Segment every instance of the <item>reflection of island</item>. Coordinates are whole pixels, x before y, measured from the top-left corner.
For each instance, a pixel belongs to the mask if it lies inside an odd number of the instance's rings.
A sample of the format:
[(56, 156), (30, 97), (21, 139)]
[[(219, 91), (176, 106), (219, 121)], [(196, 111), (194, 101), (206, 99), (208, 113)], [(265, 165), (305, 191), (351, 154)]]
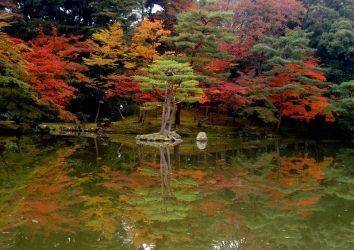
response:
[(169, 197), (173, 194), (172, 193), (170, 182), (170, 179), (172, 174), (171, 155), (170, 151), (170, 147), (174, 147), (174, 157), (175, 161), (178, 161), (179, 157), (179, 144), (182, 142), (154, 142), (142, 141), (138, 140), (137, 143), (139, 145), (156, 148), (159, 150), (160, 156), (160, 167), (161, 189), (161, 194), (164, 199)]
[(0, 230), (8, 233), (0, 234), (0, 248), (11, 240), (14, 249), (39, 247), (45, 249), (59, 243), (64, 246), (80, 249), (88, 245), (97, 248), (137, 249), (142, 246), (160, 249), (193, 249), (282, 248), (296, 249), (321, 246), (325, 248), (348, 249), (352, 241), (353, 188), (352, 171), (353, 150), (338, 150), (333, 153), (313, 143), (284, 143), (274, 144), (237, 143), (224, 147), (209, 141), (208, 150), (199, 151), (194, 142), (177, 145), (136, 145), (135, 140), (114, 142), (89, 139), (67, 139), (53, 143), (43, 140), (24, 138), (19, 142), (13, 139), (0, 142), (0, 151), (8, 166), (0, 167)]

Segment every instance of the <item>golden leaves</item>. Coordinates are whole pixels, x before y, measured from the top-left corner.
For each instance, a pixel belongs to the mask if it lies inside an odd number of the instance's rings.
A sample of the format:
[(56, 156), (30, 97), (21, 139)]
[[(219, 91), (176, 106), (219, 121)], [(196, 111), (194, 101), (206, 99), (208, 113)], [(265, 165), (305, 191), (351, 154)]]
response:
[(135, 57), (141, 57), (145, 61), (151, 62), (159, 56), (158, 51), (157, 53), (156, 48), (160, 45), (159, 40), (162, 36), (166, 36), (170, 34), (170, 31), (163, 28), (163, 22), (159, 20), (154, 21), (150, 21), (145, 18), (141, 23), (135, 30), (132, 39), (130, 56)]
[(107, 29), (103, 29), (97, 32), (92, 35), (92, 39), (94, 40), (93, 51), (90, 57), (84, 59), (85, 64), (91, 66), (96, 66), (100, 67), (105, 66), (112, 66), (116, 65), (125, 55), (128, 51), (128, 47), (126, 44), (125, 35), (122, 29), (120, 24), (117, 22), (108, 27)]
[(117, 22), (111, 25), (106, 29), (101, 30), (93, 34), (92, 38), (94, 41), (94, 46), (93, 44), (94, 51), (89, 58), (84, 59), (86, 65), (102, 67), (107, 66), (117, 66), (120, 62), (126, 70), (133, 70), (146, 65), (156, 59), (159, 55), (156, 49), (160, 45), (159, 40), (162, 36), (169, 35), (170, 31), (163, 29), (163, 22), (159, 20), (155, 21), (151, 21), (144, 19), (134, 30), (130, 43), (126, 35), (123, 31), (120, 24)]

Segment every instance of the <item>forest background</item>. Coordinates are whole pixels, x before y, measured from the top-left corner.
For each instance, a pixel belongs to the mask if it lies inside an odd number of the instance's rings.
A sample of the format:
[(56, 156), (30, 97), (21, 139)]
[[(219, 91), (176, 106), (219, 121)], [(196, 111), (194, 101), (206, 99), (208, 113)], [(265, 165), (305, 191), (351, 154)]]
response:
[(218, 1), (156, 0), (0, 0), (0, 122), (5, 123), (10, 121), (18, 125), (34, 127), (42, 122), (104, 122), (120, 120), (129, 115), (139, 113), (139, 121), (143, 122), (147, 113), (161, 108), (166, 90), (145, 79), (162, 72), (166, 74), (166, 82), (171, 78), (165, 68), (177, 65), (190, 74), (190, 78), (178, 78), (175, 72), (172, 93), (174, 109), (172, 114), (174, 127), (181, 127), (181, 110), (193, 110), (200, 125), (215, 114), (233, 119), (233, 127), (257, 127), (282, 133), (290, 130), (316, 132), (323, 131), (338, 135), (351, 136), (354, 128), (354, 0), (222, 0)]

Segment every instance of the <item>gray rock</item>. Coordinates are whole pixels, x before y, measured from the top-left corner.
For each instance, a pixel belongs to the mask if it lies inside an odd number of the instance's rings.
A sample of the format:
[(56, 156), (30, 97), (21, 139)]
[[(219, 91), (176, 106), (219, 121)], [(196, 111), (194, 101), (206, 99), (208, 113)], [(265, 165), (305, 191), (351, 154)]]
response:
[(207, 141), (208, 140), (207, 135), (205, 132), (199, 132), (196, 139), (198, 141)]
[(197, 141), (196, 144), (198, 149), (201, 150), (205, 150), (207, 146), (207, 141)]
[(175, 140), (181, 140), (181, 136), (174, 131), (172, 131), (171, 133), (170, 131), (169, 137)]

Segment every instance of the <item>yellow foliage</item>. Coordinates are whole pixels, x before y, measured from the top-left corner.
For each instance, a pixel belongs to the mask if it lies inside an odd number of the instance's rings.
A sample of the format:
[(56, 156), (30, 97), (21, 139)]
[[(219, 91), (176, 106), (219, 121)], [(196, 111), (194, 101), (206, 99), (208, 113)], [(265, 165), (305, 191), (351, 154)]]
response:
[[(24, 70), (22, 54), (21, 52), (26, 49), (26, 46), (22, 43), (20, 41), (16, 44), (6, 33), (0, 31), (0, 63), (1, 65), (5, 65), (12, 69), (13, 69), (20, 73), (21, 72), (22, 74)], [(7, 18), (11, 18), (11, 15), (7, 13), (0, 13), (0, 29), (8, 25)]]
[(11, 13), (1, 12), (0, 15), (0, 29), (4, 27), (9, 26), (9, 22), (7, 20), (12, 17), (12, 14)]
[(145, 18), (141, 23), (135, 30), (132, 40), (130, 52), (130, 56), (133, 58), (142, 58), (143, 63), (149, 63), (156, 59), (159, 55), (156, 49), (160, 44), (159, 40), (162, 36), (166, 36), (170, 34), (170, 31), (163, 28), (163, 22), (159, 20), (154, 21), (150, 21)]
[(126, 43), (125, 36), (120, 24), (120, 23), (116, 22), (108, 27), (107, 29), (103, 29), (93, 34), (92, 38), (94, 42), (93, 51), (89, 58), (84, 59), (86, 65), (93, 66), (99, 66), (97, 67), (106, 66), (114, 66), (121, 61), (124, 61), (126, 55), (128, 51), (128, 47)]
[(156, 59), (159, 55), (156, 49), (160, 45), (159, 40), (162, 36), (170, 35), (170, 31), (163, 29), (163, 21), (150, 21), (145, 19), (135, 28), (130, 44), (122, 29), (120, 24), (117, 22), (111, 25), (106, 29), (101, 30), (93, 34), (92, 38), (94, 42), (93, 48), (93, 52), (89, 58), (84, 59), (86, 65), (102, 67), (108, 66), (115, 67), (119, 62), (123, 64), (125, 69), (133, 70), (146, 65)]

